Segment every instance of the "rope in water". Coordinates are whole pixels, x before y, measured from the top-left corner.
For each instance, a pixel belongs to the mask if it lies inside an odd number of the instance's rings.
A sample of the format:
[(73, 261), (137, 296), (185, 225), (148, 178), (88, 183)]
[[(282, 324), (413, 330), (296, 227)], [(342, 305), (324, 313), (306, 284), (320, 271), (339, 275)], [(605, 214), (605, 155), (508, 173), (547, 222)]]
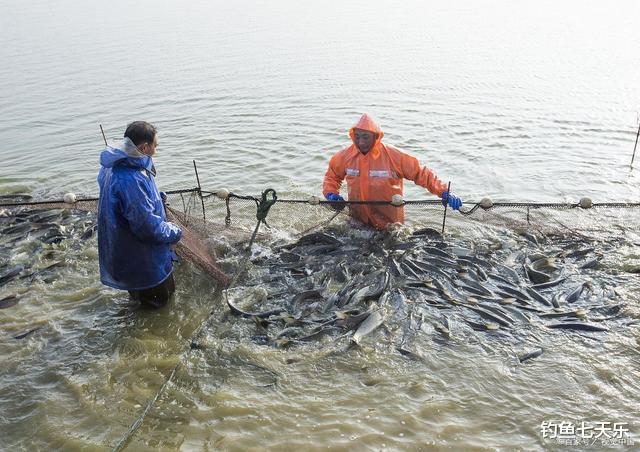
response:
[[(198, 342), (201, 334), (205, 329), (214, 313), (212, 309), (204, 320), (191, 336), (189, 340), (189, 345), (180, 360), (174, 367), (169, 375), (153, 398), (149, 402), (141, 414), (131, 425), (127, 432), (113, 449), (113, 452), (118, 452), (125, 449), (157, 401), (171, 382), (182, 362), (192, 351), (199, 348)], [(257, 223), (243, 259), (227, 288), (223, 291), (223, 295), (227, 300), (227, 292), (228, 288), (234, 287), (237, 280), (245, 271), (251, 255), (251, 250), (261, 224), (268, 226), (266, 219), (270, 209), (277, 202), (277, 195), (274, 189), (268, 189), (263, 192), (261, 199), (251, 198), (257, 203)]]

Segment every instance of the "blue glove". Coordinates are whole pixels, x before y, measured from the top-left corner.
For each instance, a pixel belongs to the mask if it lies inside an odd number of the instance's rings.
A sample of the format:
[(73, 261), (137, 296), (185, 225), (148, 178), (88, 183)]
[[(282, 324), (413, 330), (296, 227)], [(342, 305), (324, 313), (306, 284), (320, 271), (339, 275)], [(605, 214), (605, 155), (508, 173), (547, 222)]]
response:
[(458, 211), (463, 204), (460, 198), (452, 194), (451, 193), (450, 195), (448, 191), (444, 191), (442, 195), (442, 202), (444, 207), (448, 204), (451, 208)]
[(331, 201), (344, 201), (344, 198), (338, 194), (333, 193), (329, 193), (325, 195), (326, 200)]
[[(344, 198), (338, 194), (332, 193), (326, 193), (325, 198), (329, 201), (344, 201)], [(331, 207), (335, 210), (340, 211), (344, 209), (345, 205), (343, 204), (331, 204)]]

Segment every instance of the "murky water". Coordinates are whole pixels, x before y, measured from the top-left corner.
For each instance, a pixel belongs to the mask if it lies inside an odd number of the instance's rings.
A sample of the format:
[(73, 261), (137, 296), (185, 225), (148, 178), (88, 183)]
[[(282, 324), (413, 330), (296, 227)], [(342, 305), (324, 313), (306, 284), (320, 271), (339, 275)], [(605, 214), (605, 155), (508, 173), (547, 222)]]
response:
[[(440, 2), (248, 2), (111, 2), (107, 8), (75, 1), (24, 3), (10, 0), (0, 3), (0, 193), (25, 192), (49, 198), (69, 191), (93, 195), (102, 140), (99, 123), (114, 141), (132, 119), (146, 119), (159, 126), (158, 181), (163, 189), (195, 186), (191, 160), (196, 159), (203, 186), (253, 194), (271, 186), (284, 196), (305, 198), (318, 193), (329, 156), (347, 143), (346, 129), (365, 111), (376, 117), (385, 131), (385, 140), (416, 155), (431, 166), (465, 200), (574, 201), (585, 195), (596, 201), (638, 201), (640, 176), (629, 168), (637, 128), (640, 4), (630, 1), (613, 3), (483, 1), (461, 6)], [(409, 359), (384, 340), (367, 342), (360, 348), (343, 350), (329, 340), (284, 350), (252, 340), (254, 325), (230, 315), (214, 285), (188, 262), (177, 266), (178, 292), (172, 304), (161, 312), (140, 311), (124, 294), (99, 285), (95, 238), (80, 240), (81, 228), (67, 227), (71, 237), (53, 244), (1, 235), (1, 265), (31, 265), (35, 270), (60, 263), (50, 271), (1, 286), (0, 299), (18, 293), (19, 303), (0, 312), (0, 446), (5, 449), (109, 450), (118, 444), (178, 364), (176, 374), (129, 443), (130, 450), (304, 449), (539, 449), (562, 446), (541, 434), (541, 422), (625, 423), (632, 436), (640, 435), (639, 332), (637, 324), (621, 324), (605, 335), (557, 332), (540, 336), (546, 353), (521, 365), (516, 356), (530, 346), (480, 332), (440, 342), (427, 333), (420, 336), (422, 360)], [(628, 323), (639, 318), (637, 270), (637, 233), (627, 228), (638, 219), (627, 217), (606, 222), (621, 235), (617, 248), (608, 248), (599, 273), (590, 277), (615, 287)], [(452, 214), (451, 243), (501, 238), (501, 231), (468, 225)], [(213, 310), (199, 348), (191, 350), (189, 339)], [(407, 198), (425, 198), (423, 190), (408, 186)]]

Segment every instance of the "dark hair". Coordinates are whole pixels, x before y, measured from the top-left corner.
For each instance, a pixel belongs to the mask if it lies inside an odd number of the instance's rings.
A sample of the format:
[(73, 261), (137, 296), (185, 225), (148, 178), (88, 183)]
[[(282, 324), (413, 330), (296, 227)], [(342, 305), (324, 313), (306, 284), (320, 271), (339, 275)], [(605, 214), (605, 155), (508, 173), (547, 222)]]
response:
[(143, 121), (135, 121), (128, 125), (124, 134), (124, 137), (128, 138), (137, 146), (138, 146), (146, 142), (149, 143), (153, 143), (155, 136), (157, 132), (156, 128), (151, 124), (147, 122)]

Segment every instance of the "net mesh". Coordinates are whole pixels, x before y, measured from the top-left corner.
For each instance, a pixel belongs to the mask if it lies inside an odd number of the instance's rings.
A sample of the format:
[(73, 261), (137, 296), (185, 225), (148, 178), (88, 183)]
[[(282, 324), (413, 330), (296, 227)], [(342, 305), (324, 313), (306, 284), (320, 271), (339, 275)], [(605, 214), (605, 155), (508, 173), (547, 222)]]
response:
[[(307, 199), (278, 199), (274, 191), (271, 198), (261, 195), (252, 196), (221, 192), (210, 192), (193, 188), (166, 192), (168, 219), (183, 228), (183, 238), (175, 249), (181, 258), (192, 262), (224, 286), (231, 282), (229, 275), (222, 271), (217, 261), (217, 255), (229, 249), (249, 248), (254, 242), (268, 239), (275, 234), (284, 233), (295, 236), (320, 228), (334, 221), (345, 221), (348, 217), (348, 201), (344, 210), (336, 211), (332, 204), (314, 197)], [(460, 211), (449, 210), (446, 215), (446, 230), (490, 227), (510, 229), (525, 234), (538, 234), (546, 236), (569, 235), (590, 239), (638, 231), (639, 224), (637, 210), (640, 203), (593, 203), (584, 200), (579, 203), (488, 203), (484, 200), (479, 203), (469, 203)], [(73, 209), (93, 213), (97, 212), (97, 198), (82, 198), (70, 203), (63, 200), (31, 200), (28, 195), (3, 195), (0, 199), (0, 213), (19, 212), (26, 210)], [(404, 202), (406, 224), (413, 228), (443, 229), (445, 210), (439, 200), (419, 200)]]

